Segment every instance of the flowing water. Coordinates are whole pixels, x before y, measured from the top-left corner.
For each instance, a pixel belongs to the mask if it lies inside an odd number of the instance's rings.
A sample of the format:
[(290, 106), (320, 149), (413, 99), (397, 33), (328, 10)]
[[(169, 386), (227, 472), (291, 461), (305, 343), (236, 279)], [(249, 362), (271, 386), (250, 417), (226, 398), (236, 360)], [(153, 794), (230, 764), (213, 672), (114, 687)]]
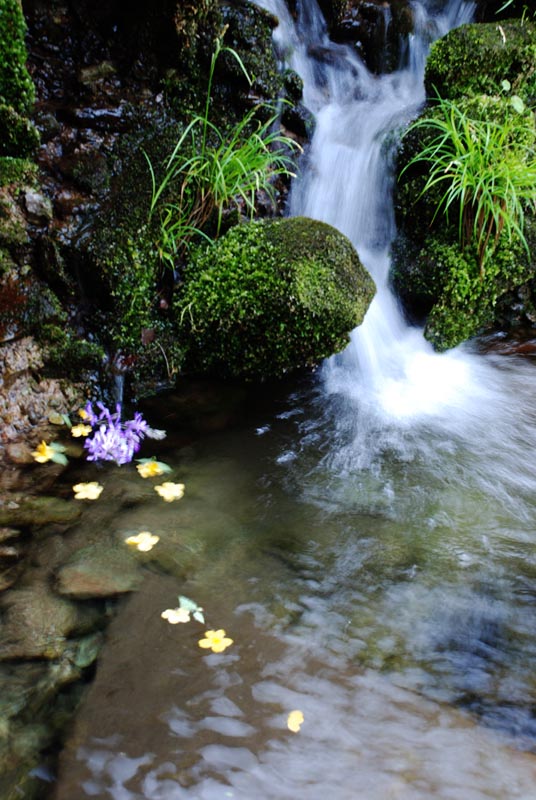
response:
[[(60, 760), (55, 799), (174, 800), (322, 800), (328, 792), (336, 800), (536, 800), (536, 475), (536, 373), (532, 364), (517, 357), (482, 356), (465, 346), (440, 356), (433, 353), (418, 329), (407, 328), (387, 287), (390, 243), (395, 232), (390, 194), (395, 136), (423, 101), (422, 74), (429, 41), (472, 17), (471, 2), (414, 2), (416, 26), (400, 70), (391, 75), (372, 76), (349, 48), (329, 43), (317, 5), (304, 1), (296, 23), (279, 0), (258, 0), (281, 19), (274, 40), (279, 57), (303, 75), (305, 102), (317, 118), (314, 137), (292, 194), (292, 214), (306, 214), (334, 224), (351, 238), (379, 287), (373, 305), (345, 351), (329, 360), (315, 377), (260, 402), (251, 397), (238, 425), (175, 448), (161, 454), (187, 488), (181, 502), (165, 504), (128, 467), (106, 470), (102, 509), (107, 509), (111, 538), (149, 528), (162, 540), (144, 557), (145, 581), (113, 620), (97, 673)], [(173, 626), (159, 618), (162, 610), (176, 605), (179, 592), (196, 600), (205, 610), (208, 628), (224, 628), (235, 642), (225, 653), (212, 655), (196, 646), (205, 628), (194, 622)], [(172, 427), (170, 401), (161, 401), (154, 427)], [(298, 734), (286, 729), (287, 714), (299, 708), (305, 719)], [(97, 523), (91, 507), (80, 525), (89, 538)]]

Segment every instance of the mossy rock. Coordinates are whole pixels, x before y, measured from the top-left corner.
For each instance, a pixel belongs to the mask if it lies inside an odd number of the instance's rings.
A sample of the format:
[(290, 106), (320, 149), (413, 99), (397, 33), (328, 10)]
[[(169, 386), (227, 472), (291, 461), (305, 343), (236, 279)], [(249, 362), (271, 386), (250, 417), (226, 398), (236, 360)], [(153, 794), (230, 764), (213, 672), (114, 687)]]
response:
[[(475, 248), (462, 249), (457, 242), (450, 241), (442, 234), (429, 235), (421, 248), (399, 237), (393, 248), (392, 280), (409, 318), (421, 322), (426, 315), (425, 336), (439, 352), (449, 349), (493, 326), (496, 318), (498, 300), (509, 292), (530, 280), (536, 266), (534, 255), (529, 256), (519, 242), (502, 242), (497, 248), (492, 258), (481, 272)], [(536, 253), (536, 226), (532, 218), (528, 220), (526, 233), (531, 253)]]
[(32, 122), (9, 106), (0, 104), (0, 156), (25, 157), (33, 155), (36, 151), (39, 145), (40, 139), (37, 129)]
[(27, 54), (24, 40), (26, 27), (21, 4), (19, 0), (0, 0), (0, 104), (10, 106), (18, 113), (24, 115), (30, 112), (34, 103), (35, 95), (34, 87), (26, 67)]
[(65, 326), (61, 327), (56, 324), (44, 324), (39, 331), (39, 339), (45, 348), (45, 360), (47, 373), (66, 375), (75, 380), (80, 380), (81, 376), (101, 369), (105, 359), (104, 349), (98, 344), (82, 338), (74, 331)]
[(204, 250), (199, 250), (185, 271), (183, 288), (177, 293), (174, 308), (182, 334), (190, 344), (188, 359), (191, 368), (199, 371), (256, 379), (281, 376), (286, 372), (313, 365), (347, 345), (349, 331), (361, 323), (375, 290), (374, 283), (362, 265), (350, 241), (341, 233), (327, 224), (305, 218), (294, 218), (244, 224), (234, 227), (222, 238)]
[(536, 25), (527, 20), (506, 20), (501, 23), (468, 24), (451, 31), (444, 37), (433, 44), (427, 61), (425, 79), (427, 94), (432, 97), (438, 92), (442, 97), (453, 99), (466, 95), (483, 94), (495, 94), (505, 78), (511, 83), (513, 91), (522, 97), (529, 105), (536, 96)]
[(36, 184), (37, 172), (37, 165), (28, 159), (8, 156), (4, 156), (0, 158), (0, 187), (15, 184), (30, 186)]

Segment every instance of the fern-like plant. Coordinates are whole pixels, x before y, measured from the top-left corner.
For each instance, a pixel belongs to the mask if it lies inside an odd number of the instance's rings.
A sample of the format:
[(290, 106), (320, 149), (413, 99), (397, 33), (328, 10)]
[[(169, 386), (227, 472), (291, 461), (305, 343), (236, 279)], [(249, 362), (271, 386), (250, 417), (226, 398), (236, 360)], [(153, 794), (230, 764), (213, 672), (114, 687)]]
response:
[(299, 147), (295, 141), (281, 133), (276, 108), (264, 102), (248, 111), (242, 119), (229, 129), (222, 129), (209, 119), (213, 79), (216, 63), (221, 53), (227, 52), (236, 60), (249, 83), (251, 79), (239, 55), (218, 40), (210, 65), (206, 100), (203, 113), (194, 114), (165, 163), (163, 177), (157, 182), (155, 169), (147, 156), (152, 182), (152, 195), (149, 218), (158, 212), (160, 219), (160, 234), (159, 251), (162, 259), (171, 265), (183, 254), (194, 236), (211, 239), (204, 229), (209, 220), (215, 219), (216, 236), (219, 232), (225, 210), (241, 204), (253, 218), (256, 208), (256, 194), (261, 191), (274, 203), (275, 199), (274, 177), (292, 175), (293, 155)]
[(524, 234), (525, 211), (529, 207), (536, 210), (536, 133), (533, 113), (527, 109), (520, 97), (512, 96), (499, 119), (495, 118), (472, 116), (460, 105), (448, 99), (438, 98), (435, 114), (418, 118), (406, 132), (419, 131), (423, 133), (424, 146), (405, 167), (402, 174), (413, 165), (423, 163), (429, 166), (429, 172), (422, 194), (438, 187), (441, 191), (434, 218), (442, 211), (448, 217), (453, 210), (458, 217), (459, 238), (462, 248), (471, 243), (476, 246), (480, 271), (483, 276), (486, 262), (494, 252), (500, 237), (518, 238), (528, 251), (528, 247)]

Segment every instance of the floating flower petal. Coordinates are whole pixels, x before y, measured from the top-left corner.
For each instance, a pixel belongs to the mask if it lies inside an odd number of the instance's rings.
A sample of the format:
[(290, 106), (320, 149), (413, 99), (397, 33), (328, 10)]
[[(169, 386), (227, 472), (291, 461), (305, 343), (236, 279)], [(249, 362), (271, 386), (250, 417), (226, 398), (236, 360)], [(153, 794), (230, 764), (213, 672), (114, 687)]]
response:
[(97, 482), (89, 482), (87, 483), (81, 483), (77, 484), (72, 487), (75, 494), (75, 499), (81, 500), (85, 499), (90, 500), (98, 499), (104, 487)]
[(172, 471), (170, 467), (166, 464), (153, 459), (139, 459), (138, 464), (136, 468), (142, 478), (154, 477), (159, 476)]
[(125, 539), (125, 543), (132, 546), (135, 546), (139, 551), (146, 552), (150, 551), (156, 543), (160, 540), (160, 536), (154, 535), (147, 531), (143, 531), (138, 534), (130, 536)]
[(169, 482), (165, 482), (154, 487), (155, 491), (162, 497), (164, 501), (169, 502), (179, 499), (183, 497), (185, 488), (184, 484)]
[(299, 710), (294, 710), (289, 713), (287, 720), (287, 726), (289, 730), (295, 733), (299, 732), (302, 724), (304, 720), (304, 714)]
[(32, 455), (37, 462), (42, 463), (46, 463), (47, 461), (51, 460), (54, 454), (54, 450), (43, 440), (32, 453)]
[(71, 427), (71, 435), (76, 438), (88, 436), (92, 431), (92, 427), (81, 423)]
[(65, 448), (61, 445), (54, 442), (49, 445), (43, 440), (32, 453), (33, 459), (39, 463), (45, 463), (49, 461), (53, 461), (64, 465), (67, 464), (67, 459), (64, 454)]
[(167, 609), (161, 613), (161, 617), (166, 620), (171, 624), (185, 623), (190, 621), (190, 613), (187, 609), (183, 608), (176, 608), (174, 609)]
[(210, 649), (217, 654), (222, 652), (233, 643), (233, 639), (226, 637), (226, 630), (220, 629), (218, 630), (210, 630), (205, 632), (205, 638), (198, 641), (199, 648)]

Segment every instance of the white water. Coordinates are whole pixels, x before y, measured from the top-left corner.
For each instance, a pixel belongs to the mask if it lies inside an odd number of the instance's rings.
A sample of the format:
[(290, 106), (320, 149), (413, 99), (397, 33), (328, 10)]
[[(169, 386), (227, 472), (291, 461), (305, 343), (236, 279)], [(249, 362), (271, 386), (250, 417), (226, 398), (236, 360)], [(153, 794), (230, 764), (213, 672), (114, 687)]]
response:
[[(389, 288), (390, 246), (396, 232), (392, 199), (394, 161), (399, 134), (425, 101), (423, 75), (430, 43), (453, 28), (472, 20), (475, 4), (461, 0), (424, 0), (413, 3), (415, 29), (405, 54), (405, 63), (395, 73), (377, 76), (370, 73), (351, 48), (329, 42), (325, 23), (315, 0), (303, 0), (298, 21), (294, 23), (283, 0), (258, 0), (258, 4), (274, 13), (281, 21), (273, 36), (280, 59), (301, 75), (304, 83), (304, 102), (316, 118), (315, 132), (291, 194), (290, 215), (303, 215), (329, 222), (349, 237), (376, 283), (377, 293), (361, 326), (353, 331), (346, 351), (329, 359), (323, 367), (323, 384), (327, 394), (345, 402), (349, 426), (353, 427), (355, 437), (366, 443), (371, 461), (377, 432), (385, 442), (386, 433), (425, 424), (441, 435), (462, 437), (472, 449), (505, 453), (501, 460), (516, 462), (527, 457), (518, 447), (519, 440), (536, 443), (531, 409), (533, 373), (529, 365), (520, 360), (478, 356), (466, 344), (443, 354), (436, 354), (419, 329), (407, 325)], [(517, 484), (518, 474), (509, 478)]]
[(419, 331), (407, 326), (388, 287), (389, 248), (395, 234), (392, 200), (392, 162), (398, 134), (424, 101), (423, 74), (429, 42), (472, 18), (474, 2), (414, 2), (415, 29), (405, 54), (405, 64), (393, 74), (373, 76), (349, 47), (332, 44), (326, 35), (325, 24), (315, 0), (304, 1), (300, 18), (295, 26), (282, 0), (262, 0), (260, 4), (272, 11), (281, 21), (275, 37), (277, 51), (304, 80), (304, 103), (315, 116), (316, 128), (299, 180), (292, 189), (290, 214), (303, 215), (331, 223), (350, 238), (376, 283), (378, 292), (362, 325), (352, 333), (351, 343), (342, 357), (331, 359), (324, 369), (326, 390), (367, 401), (390, 418), (410, 418), (439, 413), (447, 407), (457, 407), (461, 392), (480, 400), (480, 375), (474, 376), (474, 358), (461, 349), (439, 357)]

